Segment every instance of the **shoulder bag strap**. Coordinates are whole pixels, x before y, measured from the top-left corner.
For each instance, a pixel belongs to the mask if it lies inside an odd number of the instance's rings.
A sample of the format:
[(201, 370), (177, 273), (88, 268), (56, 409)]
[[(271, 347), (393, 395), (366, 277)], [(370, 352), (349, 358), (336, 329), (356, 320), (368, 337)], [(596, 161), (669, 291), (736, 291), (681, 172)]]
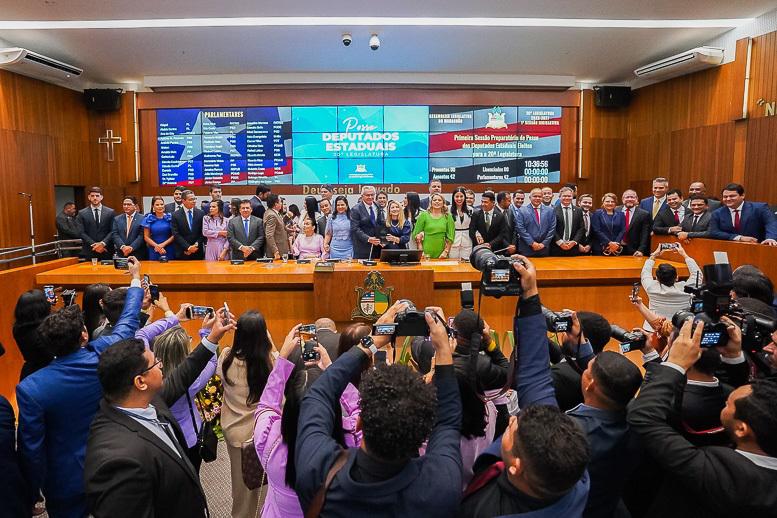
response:
[(187, 388), (186, 397), (187, 401), (193, 428), (195, 434), (199, 439), (199, 435), (200, 431), (197, 428), (196, 422), (192, 408), (192, 402), (190, 398), (190, 396)]
[(348, 457), (348, 449), (341, 449), (327, 475), (323, 484), (316, 493), (307, 510), (304, 514), (304, 518), (318, 518), (324, 505), (326, 497), (326, 493), (336, 475), (344, 466)]

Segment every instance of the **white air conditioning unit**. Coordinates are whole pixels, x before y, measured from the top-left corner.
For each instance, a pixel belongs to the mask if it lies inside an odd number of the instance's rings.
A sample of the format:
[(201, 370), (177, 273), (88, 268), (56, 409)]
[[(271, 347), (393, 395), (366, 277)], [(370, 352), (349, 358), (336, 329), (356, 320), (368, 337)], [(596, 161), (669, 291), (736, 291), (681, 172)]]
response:
[(67, 83), (77, 78), (83, 73), (82, 69), (23, 48), (12, 47), (10, 48), (0, 48), (0, 67), (19, 74), (49, 82), (62, 84)]
[(635, 75), (639, 78), (648, 79), (666, 79), (687, 74), (722, 64), (724, 56), (724, 52), (722, 48), (709, 47), (703, 46), (663, 59), (639, 68), (634, 71)]

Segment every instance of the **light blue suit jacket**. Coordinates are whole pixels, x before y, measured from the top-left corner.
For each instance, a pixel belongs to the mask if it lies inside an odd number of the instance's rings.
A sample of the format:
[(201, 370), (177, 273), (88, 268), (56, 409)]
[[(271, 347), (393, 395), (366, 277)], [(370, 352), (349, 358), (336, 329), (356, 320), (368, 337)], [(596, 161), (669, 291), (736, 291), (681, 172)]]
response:
[[(515, 231), (517, 239), (518, 253), (527, 257), (534, 256), (547, 256), (550, 252), (550, 245), (554, 235), (556, 227), (556, 216), (553, 208), (541, 204), (539, 208), (540, 214), (540, 221), (538, 225), (535, 213), (530, 203), (521, 207), (518, 211), (518, 216), (515, 221)], [(530, 246), (534, 242), (545, 244), (545, 248), (539, 251), (534, 251)]]

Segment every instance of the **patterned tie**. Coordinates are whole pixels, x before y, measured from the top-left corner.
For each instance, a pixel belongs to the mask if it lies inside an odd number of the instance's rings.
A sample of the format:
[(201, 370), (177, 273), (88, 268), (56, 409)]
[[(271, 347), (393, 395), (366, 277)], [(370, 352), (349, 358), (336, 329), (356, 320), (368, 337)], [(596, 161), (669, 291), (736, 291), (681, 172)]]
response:
[(734, 220), (734, 230), (738, 232), (740, 231), (740, 209), (734, 209), (734, 215), (735, 213)]

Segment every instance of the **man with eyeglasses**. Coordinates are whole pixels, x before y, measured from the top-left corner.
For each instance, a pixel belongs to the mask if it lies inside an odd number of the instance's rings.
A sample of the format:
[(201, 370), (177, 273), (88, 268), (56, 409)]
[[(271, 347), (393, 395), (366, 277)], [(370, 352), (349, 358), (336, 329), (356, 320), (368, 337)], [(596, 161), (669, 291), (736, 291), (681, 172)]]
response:
[(122, 340), (101, 356), (97, 371), (104, 396), (91, 427), (84, 470), (89, 512), (95, 516), (158, 516), (187, 518), (208, 516), (207, 501), (195, 469), (187, 457), (185, 437), (168, 407), (183, 396), (216, 351), (221, 337), (236, 326), (235, 317), (222, 308), (217, 316), (207, 316), (202, 324), (210, 332), (179, 367), (164, 376), (162, 363), (141, 340), (133, 338)]

